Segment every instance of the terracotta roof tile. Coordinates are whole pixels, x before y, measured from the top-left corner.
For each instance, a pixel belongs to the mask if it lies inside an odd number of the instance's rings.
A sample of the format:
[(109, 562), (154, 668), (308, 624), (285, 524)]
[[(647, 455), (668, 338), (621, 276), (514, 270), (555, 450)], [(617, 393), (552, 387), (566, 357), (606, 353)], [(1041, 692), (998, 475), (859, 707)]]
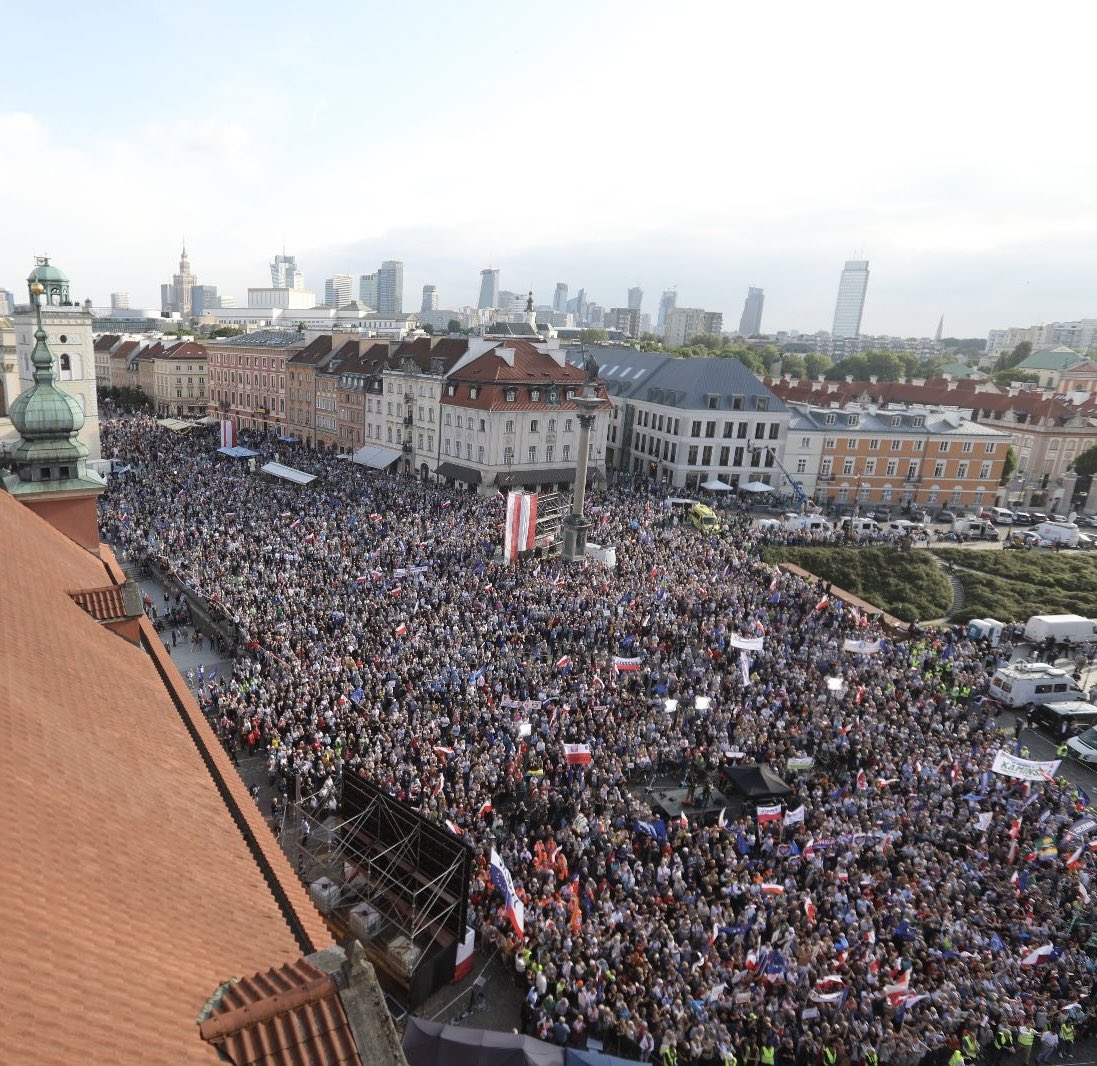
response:
[(291, 1066), (321, 1063), (328, 1066), (344, 1063), (356, 1064), (362, 1061), (334, 979), (303, 959), (228, 984), (209, 1017), (200, 1023), (200, 1037), (221, 1050), (237, 1066)]
[(102, 588), (70, 593), (73, 600), (94, 619), (100, 622), (122, 619), (130, 616), (123, 598), (121, 587), (114, 585)]
[(217, 1056), (196, 1034), (195, 1016), (225, 975), (253, 972), (331, 945), (331, 937), (145, 616), (139, 620), (146, 651), (119, 638), (73, 602), (69, 590), (95, 590), (122, 577), (107, 550), (102, 560), (81, 549), (9, 495), (0, 492), (0, 633), (0, 732), (21, 742), (0, 746), (0, 800), (9, 812), (0, 877), (6, 932), (0, 940), (0, 969), (6, 988), (0, 1035), (4, 1060), (16, 1063), (214, 1062)]

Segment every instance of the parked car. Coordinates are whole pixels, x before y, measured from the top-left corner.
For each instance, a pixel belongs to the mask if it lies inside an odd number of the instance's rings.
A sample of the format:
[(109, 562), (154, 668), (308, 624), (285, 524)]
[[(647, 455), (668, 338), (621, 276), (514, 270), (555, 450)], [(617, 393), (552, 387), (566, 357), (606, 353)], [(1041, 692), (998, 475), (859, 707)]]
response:
[(1020, 511), (1014, 511), (1014, 525), (1032, 525), (1032, 518), (1030, 512)]
[(870, 513), (870, 517), (875, 521), (879, 523), (887, 523), (891, 517), (891, 508), (887, 506), (880, 506)]
[(1069, 739), (1067, 743), (1070, 753), (1078, 760), (1090, 766), (1097, 766), (1097, 728), (1092, 727)]
[(909, 514), (910, 520), (915, 522), (924, 524), (932, 521), (932, 515), (930, 511), (920, 508), (912, 508)]
[(1065, 515), (1058, 513), (1052, 513), (1051, 517), (1051, 521), (1056, 522), (1067, 522), (1071, 520)]
[(1078, 519), (1078, 524), (1093, 528), (1097, 528), (1097, 515), (1087, 515)]
[(934, 520), (935, 523), (952, 524), (955, 520), (955, 513), (948, 510), (940, 510), (937, 514)]
[(1050, 521), (1050, 519), (1048, 515), (1042, 512), (1036, 511), (1030, 512), (1030, 524), (1038, 524)]
[[(1053, 738), (1075, 736), (1086, 731), (1097, 724), (1097, 707), (1082, 700), (1068, 700), (1060, 702), (1035, 704), (1031, 710), (1033, 725)], [(1062, 730), (1065, 722), (1065, 734)]]

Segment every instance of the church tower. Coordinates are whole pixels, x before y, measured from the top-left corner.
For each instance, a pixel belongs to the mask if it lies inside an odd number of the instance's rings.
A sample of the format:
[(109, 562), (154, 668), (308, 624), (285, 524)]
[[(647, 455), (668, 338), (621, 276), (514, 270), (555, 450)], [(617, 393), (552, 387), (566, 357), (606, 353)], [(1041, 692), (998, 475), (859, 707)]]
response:
[(36, 344), (36, 331), (43, 328), (54, 356), (53, 377), (79, 405), (83, 416), (80, 437), (94, 470), (99, 464), (101, 452), (93, 340), (93, 317), (88, 309), (72, 301), (69, 278), (45, 257), (39, 257), (27, 280), (30, 290), (37, 284), (43, 286), (37, 302), (32, 295), (29, 304), (17, 307), (13, 317), (20, 390), (28, 390), (36, 380), (32, 359)]
[(14, 496), (80, 545), (98, 554), (99, 545), (97, 499), (107, 486), (100, 475), (87, 469), (88, 448), (77, 438), (86, 420), (77, 398), (55, 385), (55, 357), (49, 345), (44, 319), (43, 302), (48, 298), (67, 298), (67, 280), (54, 268), (48, 268), (58, 276), (30, 280), (29, 289), (36, 321), (35, 342), (30, 358), (34, 383), (16, 398), (10, 409), (11, 421), (20, 438), (12, 453), (15, 473), (4, 478), (4, 487)]

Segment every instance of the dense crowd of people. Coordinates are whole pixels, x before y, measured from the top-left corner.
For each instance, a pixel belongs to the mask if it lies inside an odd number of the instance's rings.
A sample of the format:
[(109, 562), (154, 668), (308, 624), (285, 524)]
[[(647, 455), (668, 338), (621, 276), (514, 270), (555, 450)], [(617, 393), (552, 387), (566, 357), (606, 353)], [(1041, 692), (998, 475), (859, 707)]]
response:
[[(617, 1035), (660, 1062), (865, 1063), (956, 1062), (953, 1055), (1043, 1029), (1058, 1035), (1088, 1002), (1094, 977), (1083, 943), (1091, 877), (1075, 790), (1061, 782), (1030, 783), (990, 772), (996, 751), (1014, 748), (980, 697), (1001, 652), (943, 631), (894, 636), (820, 586), (762, 563), (759, 532), (748, 515), (723, 512), (724, 532), (706, 537), (649, 493), (607, 490), (587, 499), (593, 541), (616, 546), (616, 568), (536, 558), (505, 566), (500, 557), (504, 500), (454, 492), (277, 441), (255, 442), (263, 454), (318, 475), (308, 488), (270, 479), (218, 454), (210, 437), (177, 437), (136, 416), (103, 422), (104, 452), (133, 467), (102, 499), (103, 536), (127, 557), (161, 556), (180, 580), (235, 620), (239, 644), (232, 678), (205, 689), (211, 715), (320, 803), (336, 796), (341, 775), (360, 774), (438, 823), (448, 822), (477, 848), (471, 907), (483, 944), (499, 948), (529, 988), (522, 1021), (527, 1031), (564, 1044)], [(796, 765), (778, 818), (759, 822), (754, 805), (730, 806), (718, 820), (661, 818), (643, 785), (666, 777), (719, 784), (721, 767), (757, 763), (784, 773)], [(520, 937), (487, 868), (493, 847), (506, 863), (525, 908)], [(589, 745), (590, 763), (567, 760), (564, 745)], [(741, 651), (733, 643), (761, 637), (762, 649)], [(846, 640), (862, 641), (863, 655), (843, 650)]]

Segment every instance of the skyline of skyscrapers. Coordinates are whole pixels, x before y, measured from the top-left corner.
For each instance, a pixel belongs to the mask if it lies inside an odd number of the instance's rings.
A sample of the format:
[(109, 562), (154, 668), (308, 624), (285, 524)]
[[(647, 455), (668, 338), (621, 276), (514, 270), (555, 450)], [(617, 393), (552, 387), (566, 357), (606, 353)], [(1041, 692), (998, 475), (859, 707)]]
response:
[(428, 284), (423, 286), (422, 293), (421, 312), (427, 312), (439, 310), (439, 299), (437, 286)]
[(500, 271), (496, 268), (486, 268), (481, 271), (481, 284), (477, 307), (479, 309), (495, 308), (499, 306), (499, 283)]
[(568, 286), (566, 282), (557, 282), (555, 289), (552, 307), (554, 312), (562, 314), (567, 312), (568, 298)]
[(378, 277), (377, 272), (359, 275), (359, 289), (358, 300), (374, 310), (377, 310), (378, 290)]
[(856, 338), (860, 333), (863, 312), (869, 276), (869, 260), (847, 260), (842, 272), (836, 301), (832, 332), (833, 336), (841, 338)]
[(390, 260), (382, 262), (381, 266), (377, 273), (377, 304), (375, 309), (379, 312), (389, 314), (402, 314), (403, 288), (403, 262)]
[(740, 335), (745, 338), (761, 333), (761, 323), (764, 304), (764, 292), (763, 288), (749, 287), (740, 321), (739, 330)]
[(638, 311), (642, 308), (643, 290), (638, 286), (628, 288), (627, 307), (630, 310), (634, 310)]

